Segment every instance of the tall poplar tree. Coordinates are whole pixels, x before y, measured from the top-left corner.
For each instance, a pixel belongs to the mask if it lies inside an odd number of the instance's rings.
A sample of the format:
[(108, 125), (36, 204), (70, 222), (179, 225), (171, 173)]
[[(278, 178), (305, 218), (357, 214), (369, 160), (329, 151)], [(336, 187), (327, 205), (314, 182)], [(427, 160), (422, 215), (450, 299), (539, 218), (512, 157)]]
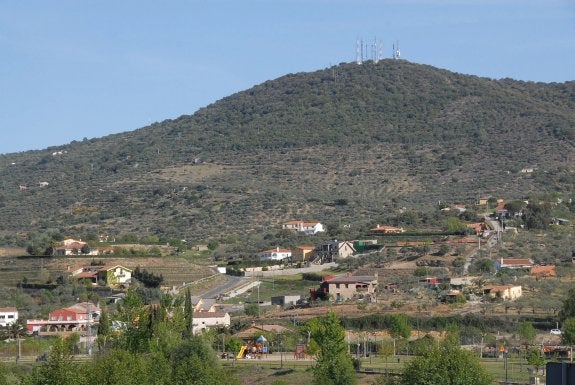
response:
[(187, 288), (185, 296), (184, 308), (185, 326), (184, 333), (184, 337), (189, 339), (189, 338), (193, 337), (193, 309), (190, 289)]
[(352, 385), (357, 383), (352, 359), (347, 350), (347, 344), (345, 340), (345, 331), (334, 311), (330, 311), (327, 316), (321, 319), (314, 319), (311, 325), (311, 336), (319, 347), (317, 358), (317, 363), (313, 370), (313, 385)]

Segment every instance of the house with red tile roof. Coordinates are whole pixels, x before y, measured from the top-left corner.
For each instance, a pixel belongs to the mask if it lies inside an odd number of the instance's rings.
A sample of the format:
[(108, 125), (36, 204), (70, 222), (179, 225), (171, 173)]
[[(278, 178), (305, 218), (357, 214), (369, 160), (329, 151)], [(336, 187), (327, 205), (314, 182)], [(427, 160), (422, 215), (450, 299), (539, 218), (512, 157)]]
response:
[(132, 270), (120, 265), (93, 265), (82, 267), (72, 272), (72, 277), (76, 280), (89, 280), (94, 285), (101, 283), (103, 283), (109, 286), (121, 285), (129, 283), (131, 279)]
[(259, 253), (260, 259), (262, 261), (280, 261), (291, 258), (292, 254), (292, 251), (288, 249), (282, 249), (278, 247), (274, 249), (266, 250)]
[(27, 320), (27, 332), (42, 331), (86, 331), (92, 325), (98, 322), (101, 312), (98, 306), (89, 302), (82, 302), (66, 308), (60, 308), (49, 313), (48, 320)]
[(505, 300), (514, 300), (522, 296), (522, 286), (504, 285), (489, 285), (483, 287), (483, 293), (491, 298), (495, 298)]
[(353, 276), (349, 273), (336, 276), (326, 276), (320, 286), (319, 291), (325, 293), (330, 297), (337, 301), (343, 301), (355, 298), (367, 298), (374, 299), (377, 292), (378, 284), (378, 276), (376, 272), (374, 276)]
[(285, 222), (281, 225), (283, 230), (289, 230), (303, 233), (307, 235), (314, 235), (320, 232), (325, 232), (326, 230), (324, 225), (319, 222), (315, 221), (303, 221), (293, 220), (291, 221)]

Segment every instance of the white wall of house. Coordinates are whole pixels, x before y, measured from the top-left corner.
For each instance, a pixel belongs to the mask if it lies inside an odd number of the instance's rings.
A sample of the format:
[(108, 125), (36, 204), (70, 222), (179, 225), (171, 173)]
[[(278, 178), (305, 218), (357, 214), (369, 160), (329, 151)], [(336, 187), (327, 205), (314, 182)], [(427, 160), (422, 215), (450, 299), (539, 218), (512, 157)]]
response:
[(260, 255), (260, 260), (263, 261), (268, 261), (272, 260), (277, 261), (283, 260), (292, 256), (292, 254), (291, 250), (287, 250), (276, 248), (278, 249), (264, 251)]
[(194, 312), (193, 317), (193, 334), (199, 333), (214, 327), (229, 327), (231, 323), (229, 313), (209, 312)]
[(18, 318), (18, 312), (16, 308), (0, 308), (0, 326), (7, 326), (12, 324), (15, 323)]
[(117, 283), (125, 283), (130, 281), (131, 279), (131, 275), (132, 273), (130, 269), (125, 268), (121, 266), (115, 266), (113, 269), (113, 274), (115, 278)]

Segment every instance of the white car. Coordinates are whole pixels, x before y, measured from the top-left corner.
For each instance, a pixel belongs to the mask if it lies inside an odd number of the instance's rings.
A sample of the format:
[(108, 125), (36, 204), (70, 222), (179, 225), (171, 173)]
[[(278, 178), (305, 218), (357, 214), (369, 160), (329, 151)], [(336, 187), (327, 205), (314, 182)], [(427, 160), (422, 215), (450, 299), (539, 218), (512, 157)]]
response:
[(555, 335), (561, 335), (562, 333), (560, 329), (551, 329), (550, 334)]

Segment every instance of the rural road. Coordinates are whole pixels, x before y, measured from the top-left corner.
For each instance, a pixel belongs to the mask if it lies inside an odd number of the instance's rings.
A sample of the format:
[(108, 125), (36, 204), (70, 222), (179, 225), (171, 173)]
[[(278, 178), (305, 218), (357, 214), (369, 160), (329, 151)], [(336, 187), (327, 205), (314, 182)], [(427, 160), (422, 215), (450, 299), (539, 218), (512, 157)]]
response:
[(335, 262), (319, 265), (313, 265), (308, 267), (267, 271), (262, 271), (251, 273), (246, 272), (246, 277), (241, 277), (225, 275), (227, 282), (202, 294), (201, 298), (216, 298), (220, 295), (230, 292), (235, 289), (250, 283), (255, 278), (261, 278), (285, 275), (292, 275), (300, 273), (320, 272), (326, 269), (334, 268), (338, 266)]
[(214, 299), (223, 294), (231, 291), (236, 288), (244, 285), (248, 283), (251, 279), (249, 278), (233, 276), (225, 275), (227, 282), (224, 284), (210, 290), (206, 292), (201, 295), (202, 298), (210, 299)]

